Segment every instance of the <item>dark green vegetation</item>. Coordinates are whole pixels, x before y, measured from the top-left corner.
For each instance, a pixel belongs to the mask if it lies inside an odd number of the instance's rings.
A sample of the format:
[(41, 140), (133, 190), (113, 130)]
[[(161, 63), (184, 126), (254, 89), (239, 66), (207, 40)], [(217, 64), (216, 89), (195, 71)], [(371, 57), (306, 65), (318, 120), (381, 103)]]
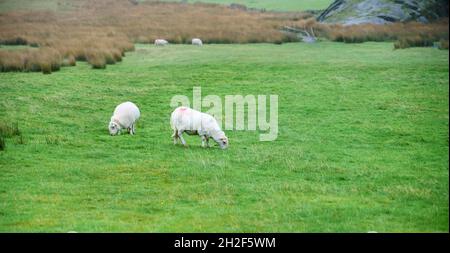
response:
[[(16, 135), (5, 136), (6, 149), (0, 152), (0, 231), (73, 231), (244, 232), (306, 231), (365, 232), (448, 232), (449, 217), (448, 168), (449, 77), (448, 52), (430, 48), (392, 50), (392, 43), (373, 43), (351, 44), (325, 42), (316, 44), (207, 45), (202, 48), (184, 45), (174, 45), (163, 48), (139, 45), (120, 62), (105, 69), (93, 69), (84, 61), (49, 75), (16, 72), (0, 73), (0, 123), (11, 126), (17, 123), (23, 140)], [(252, 94), (279, 94), (279, 138), (274, 142), (258, 142), (258, 132), (227, 131), (230, 141), (230, 149), (223, 151), (218, 148), (201, 149), (199, 137), (188, 137), (189, 149), (172, 145), (169, 121), (171, 96), (178, 94), (192, 96), (192, 86), (201, 86), (203, 95)], [(125, 100), (134, 101), (141, 109), (142, 116), (137, 126), (137, 135), (108, 136), (107, 126), (114, 107)]]

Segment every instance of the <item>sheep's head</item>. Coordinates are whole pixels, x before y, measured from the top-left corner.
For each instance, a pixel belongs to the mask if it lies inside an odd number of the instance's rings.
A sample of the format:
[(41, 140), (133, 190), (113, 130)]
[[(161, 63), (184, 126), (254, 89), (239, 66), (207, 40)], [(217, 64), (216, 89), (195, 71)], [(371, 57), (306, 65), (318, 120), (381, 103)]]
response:
[(220, 139), (220, 143), (219, 144), (222, 149), (226, 149), (228, 146), (228, 139), (225, 135), (224, 137)]
[(224, 132), (222, 131), (218, 131), (218, 132), (213, 135), (215, 136), (212, 136), (215, 142), (219, 145), (221, 149), (226, 149), (228, 147), (229, 141), (228, 143), (228, 138), (226, 137)]
[(110, 135), (117, 135), (120, 129), (120, 126), (115, 122), (111, 121), (109, 124), (109, 131)]

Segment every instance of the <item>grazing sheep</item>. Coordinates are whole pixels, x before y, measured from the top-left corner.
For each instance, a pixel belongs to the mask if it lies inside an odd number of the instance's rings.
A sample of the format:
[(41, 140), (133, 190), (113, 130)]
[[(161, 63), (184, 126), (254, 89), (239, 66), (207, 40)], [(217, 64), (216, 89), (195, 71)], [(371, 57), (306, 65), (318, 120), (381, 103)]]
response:
[(171, 115), (171, 126), (174, 132), (172, 136), (175, 144), (177, 144), (178, 138), (185, 147), (186, 143), (182, 135), (184, 132), (190, 135), (199, 135), (202, 140), (202, 147), (209, 146), (209, 139), (211, 138), (223, 149), (228, 148), (228, 139), (213, 116), (185, 107), (177, 107)]
[(193, 38), (195, 39), (192, 39), (192, 45), (202, 46), (203, 44), (201, 40), (197, 38)]
[(138, 120), (140, 116), (140, 112), (138, 108), (134, 103), (130, 102), (125, 102), (118, 105), (115, 109), (113, 115), (109, 124), (109, 131), (111, 135), (117, 135), (122, 129), (126, 129), (132, 136), (135, 132), (135, 124), (137, 120)]
[(159, 46), (165, 46), (169, 44), (169, 42), (163, 39), (156, 39), (154, 43), (154, 45)]

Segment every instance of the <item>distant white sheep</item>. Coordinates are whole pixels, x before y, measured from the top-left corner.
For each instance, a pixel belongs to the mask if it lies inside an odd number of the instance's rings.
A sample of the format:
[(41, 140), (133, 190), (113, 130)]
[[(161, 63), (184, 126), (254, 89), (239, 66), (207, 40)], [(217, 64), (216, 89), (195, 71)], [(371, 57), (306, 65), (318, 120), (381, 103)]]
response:
[(186, 133), (189, 135), (199, 135), (202, 140), (202, 147), (209, 146), (209, 139), (211, 138), (223, 149), (228, 148), (228, 139), (225, 134), (220, 128), (219, 124), (213, 116), (185, 107), (177, 107), (171, 115), (171, 127), (173, 130), (173, 138), (174, 144), (177, 144), (179, 139), (184, 146), (188, 145), (181, 134)]
[(134, 103), (130, 102), (125, 102), (118, 105), (115, 109), (113, 115), (109, 124), (109, 131), (111, 135), (117, 135), (122, 129), (126, 129), (132, 136), (135, 132), (135, 124), (137, 120), (138, 120), (140, 116), (140, 112), (138, 107)]
[(203, 45), (202, 41), (198, 38), (194, 38), (193, 40), (192, 38), (192, 45), (202, 46)]
[(169, 42), (163, 39), (156, 39), (154, 43), (154, 45), (159, 46), (165, 46), (169, 44)]

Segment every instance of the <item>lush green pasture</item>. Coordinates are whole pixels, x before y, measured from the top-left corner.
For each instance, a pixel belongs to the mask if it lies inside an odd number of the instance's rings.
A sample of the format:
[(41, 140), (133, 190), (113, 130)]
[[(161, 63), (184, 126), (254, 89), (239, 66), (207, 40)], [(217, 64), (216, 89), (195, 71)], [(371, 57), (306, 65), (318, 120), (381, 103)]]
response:
[[(323, 42), (315, 44), (208, 45), (201, 47), (178, 45), (157, 48), (150, 45), (137, 45), (136, 51), (128, 54), (121, 63), (110, 65), (104, 70), (94, 70), (82, 62), (49, 75), (38, 73), (0, 73), (0, 124), (18, 123), (23, 140), (16, 136), (6, 139), (6, 151), (0, 151), (0, 231), (68, 231), (231, 232), (365, 232), (370, 231), (389, 232), (448, 231), (449, 218), (448, 129), (449, 115), (448, 52), (430, 48), (418, 48), (394, 51), (391, 43), (340, 44)], [(223, 97), (228, 94), (279, 94), (279, 136), (275, 142), (258, 142), (258, 132), (240, 131), (227, 131), (231, 144), (229, 150), (201, 149), (199, 137), (187, 137), (189, 148), (172, 145), (169, 121), (171, 96), (178, 94), (192, 96), (192, 86), (201, 86), (203, 95), (214, 94)], [(126, 100), (134, 101), (141, 109), (141, 119), (137, 126), (137, 135), (108, 136), (107, 125), (115, 105)]]
[[(333, 1), (331, 0), (187, 0), (191, 3), (198, 2), (210, 3), (225, 4), (237, 3), (246, 5), (247, 7), (271, 10), (284, 11), (294, 11), (317, 10), (322, 10), (327, 8)], [(165, 0), (163, 1), (177, 2), (181, 2), (176, 0)]]
[[(209, 3), (226, 4), (237, 3), (246, 5), (247, 7), (271, 10), (284, 11), (293, 11), (316, 10), (322, 10), (327, 8), (333, 1), (331, 0), (187, 0), (191, 3), (200, 2)], [(53, 0), (42, 0), (38, 1), (32, 0), (16, 0), (12, 1), (8, 0), (0, 0), (0, 12), (15, 10), (69, 10), (73, 8), (73, 4), (69, 1)], [(178, 0), (164, 0), (162, 1), (175, 2), (181, 2)], [(151, 0), (140, 0), (141, 2), (148, 1), (153, 1)]]
[(0, 12), (3, 12), (17, 10), (54, 10), (52, 11), (58, 10), (62, 10), (66, 7), (67, 3), (68, 2), (63, 2), (59, 0), (0, 0)]

